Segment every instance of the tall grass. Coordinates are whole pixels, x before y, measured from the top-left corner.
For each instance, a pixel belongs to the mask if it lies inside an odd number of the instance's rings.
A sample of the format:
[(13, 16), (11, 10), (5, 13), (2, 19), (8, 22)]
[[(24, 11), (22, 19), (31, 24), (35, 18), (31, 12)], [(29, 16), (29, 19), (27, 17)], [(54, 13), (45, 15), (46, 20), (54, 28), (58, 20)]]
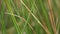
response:
[(59, 3), (60, 0), (0, 0), (0, 34), (60, 34), (60, 3), (59, 5), (60, 1)]

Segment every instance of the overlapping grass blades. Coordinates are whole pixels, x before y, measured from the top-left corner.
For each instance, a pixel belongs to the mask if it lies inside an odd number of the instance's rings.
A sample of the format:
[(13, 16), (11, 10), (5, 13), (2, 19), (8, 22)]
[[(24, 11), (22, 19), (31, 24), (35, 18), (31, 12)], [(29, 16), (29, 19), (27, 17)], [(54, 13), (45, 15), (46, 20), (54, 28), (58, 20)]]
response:
[[(20, 29), (18, 25), (17, 24), (15, 17), (11, 15), (12, 21), (13, 19), (14, 26), (17, 32), (17, 34), (20, 34)], [(12, 15), (13, 13), (13, 8), (11, 7), (10, 0), (4, 0), (6, 5), (7, 5), (8, 10)]]
[[(7, 34), (7, 30), (11, 31), (12, 30), (13, 32), (12, 33), (10, 32), (9, 34), (13, 34), (14, 33), (14, 34), (60, 34), (59, 32), (60, 32), (60, 5), (59, 5), (59, 2), (58, 2), (59, 0), (5, 0), (4, 1), (2, 0), (1, 8), (0, 8), (0, 21), (2, 25), (1, 27), (2, 27), (2, 34)], [(7, 29), (6, 27), (6, 25), (9, 27), (11, 27)], [(11, 24), (11, 26), (8, 26), (9, 24)], [(8, 16), (5, 16), (8, 15)], [(7, 22), (7, 24), (6, 23)], [(10, 23), (8, 24), (8, 23)], [(14, 23), (12, 24), (12, 23)], [(8, 18), (9, 18), (9, 19)], [(5, 21), (6, 21), (6, 22)], [(13, 21), (13, 22), (12, 22)], [(13, 30), (12, 30), (13, 29)], [(13, 31), (14, 30), (14, 31)]]

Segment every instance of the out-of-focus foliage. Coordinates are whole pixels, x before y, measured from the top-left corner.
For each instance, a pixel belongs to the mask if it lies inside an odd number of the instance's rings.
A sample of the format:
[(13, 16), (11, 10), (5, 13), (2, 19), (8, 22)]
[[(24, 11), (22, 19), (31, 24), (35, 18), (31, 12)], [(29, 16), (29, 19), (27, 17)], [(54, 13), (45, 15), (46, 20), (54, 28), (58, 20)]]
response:
[(60, 0), (0, 0), (0, 34), (60, 34), (60, 3), (59, 5), (60, 1)]

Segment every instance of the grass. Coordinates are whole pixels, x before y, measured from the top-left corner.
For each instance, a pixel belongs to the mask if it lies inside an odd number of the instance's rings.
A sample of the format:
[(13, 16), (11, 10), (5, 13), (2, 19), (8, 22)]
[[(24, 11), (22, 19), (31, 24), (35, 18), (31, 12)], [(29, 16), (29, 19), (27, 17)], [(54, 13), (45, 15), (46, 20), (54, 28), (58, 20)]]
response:
[(59, 0), (0, 0), (0, 34), (60, 34), (60, 5), (59, 2), (60, 4)]

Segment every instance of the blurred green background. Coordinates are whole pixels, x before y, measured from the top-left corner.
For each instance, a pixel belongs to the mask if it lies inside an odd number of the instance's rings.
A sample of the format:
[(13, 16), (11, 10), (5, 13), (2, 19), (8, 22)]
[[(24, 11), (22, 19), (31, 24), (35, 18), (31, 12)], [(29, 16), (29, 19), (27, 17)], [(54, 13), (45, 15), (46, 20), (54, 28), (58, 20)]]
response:
[(60, 0), (0, 0), (0, 34), (60, 34)]

